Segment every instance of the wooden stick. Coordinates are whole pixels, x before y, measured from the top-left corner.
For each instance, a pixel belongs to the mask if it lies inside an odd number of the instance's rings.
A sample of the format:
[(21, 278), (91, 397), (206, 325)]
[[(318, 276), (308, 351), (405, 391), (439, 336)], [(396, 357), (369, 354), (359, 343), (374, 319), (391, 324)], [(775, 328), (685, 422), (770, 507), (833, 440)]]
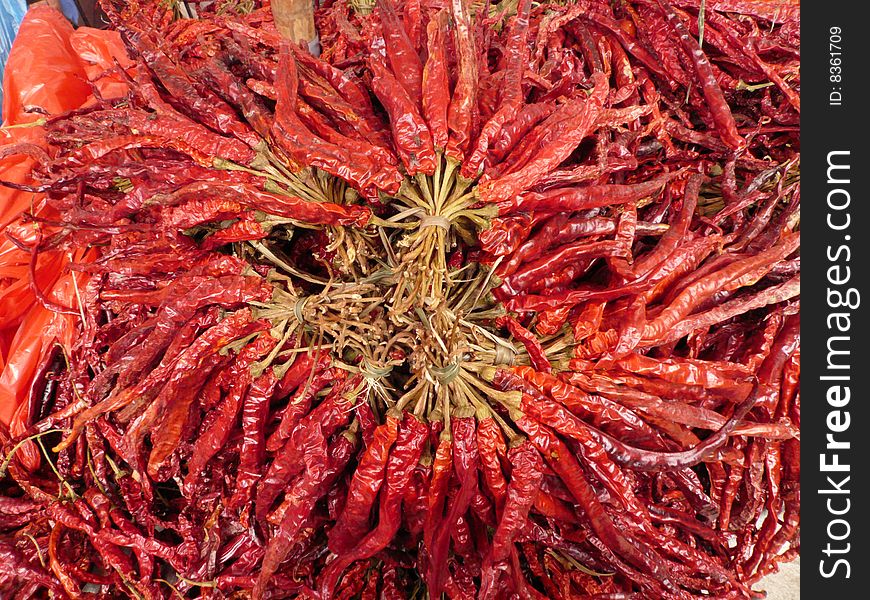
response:
[(272, 0), (271, 5), (276, 27), (283, 36), (295, 42), (303, 41), (311, 42), (318, 38), (314, 22), (314, 5), (313, 0)]

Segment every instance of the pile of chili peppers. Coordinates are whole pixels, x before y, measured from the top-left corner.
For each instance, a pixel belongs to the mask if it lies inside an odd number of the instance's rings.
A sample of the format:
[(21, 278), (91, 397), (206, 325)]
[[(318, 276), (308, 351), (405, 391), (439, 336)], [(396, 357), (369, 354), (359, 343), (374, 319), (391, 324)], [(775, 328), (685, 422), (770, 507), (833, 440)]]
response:
[(21, 215), (36, 240), (16, 240), (36, 272), (41, 254), (91, 249), (73, 265), (76, 303), (64, 306), (33, 284), (38, 302), (77, 321), (77, 340), (45, 354), (30, 385), (27, 426), (0, 434), (0, 595), (6, 597), (137, 598), (584, 598), (601, 600), (762, 597), (752, 586), (799, 551), (799, 15), (796, 1), (582, 0), (571, 2), (432, 0), (321, 3), (316, 16), (324, 53), (319, 57), (278, 37), (267, 2), (218, 3), (182, 19), (168, 2), (103, 2), (130, 56), (101, 76), (119, 78), (126, 92), (44, 120), (48, 150), (22, 145), (2, 149), (38, 158), (30, 184), (5, 184), (46, 195), (46, 209)]

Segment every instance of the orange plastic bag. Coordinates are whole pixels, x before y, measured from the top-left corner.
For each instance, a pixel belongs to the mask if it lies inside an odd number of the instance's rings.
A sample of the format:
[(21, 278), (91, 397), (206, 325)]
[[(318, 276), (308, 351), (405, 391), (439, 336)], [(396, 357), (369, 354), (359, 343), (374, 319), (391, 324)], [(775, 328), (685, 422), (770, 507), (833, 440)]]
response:
[(72, 26), (60, 12), (45, 5), (38, 5), (29, 10), (21, 24), (6, 65), (4, 80), (3, 118), (6, 124), (18, 124), (36, 119), (39, 115), (26, 114), (29, 107), (39, 107), (50, 114), (58, 114), (81, 105), (92, 94), (80, 62), (70, 43), (70, 37), (74, 31)]
[[(70, 37), (70, 44), (77, 56), (88, 80), (97, 88), (101, 98), (112, 98), (124, 96), (128, 91), (126, 80), (115, 71), (116, 63), (126, 70), (133, 65), (133, 61), (128, 57), (120, 35), (117, 31), (96, 29), (83, 27), (75, 31)], [(87, 99), (86, 104), (95, 100), (92, 96)]]
[[(10, 54), (4, 77), (3, 127), (0, 131), (0, 146), (25, 142), (45, 147), (44, 130), (37, 124), (44, 114), (58, 114), (93, 103), (92, 86), (105, 98), (123, 96), (128, 89), (122, 77), (111, 73), (117, 61), (124, 67), (130, 64), (118, 33), (87, 28), (74, 30), (61, 13), (44, 5), (32, 8), (25, 16)], [(34, 377), (41, 361), (57, 342), (68, 349), (74, 340), (77, 324), (75, 317), (50, 311), (37, 302), (31, 287), (30, 254), (11, 243), (5, 234), (9, 233), (22, 242), (33, 243), (38, 235), (32, 225), (22, 223), (20, 217), (23, 211), (50, 217), (40, 195), (0, 187), (0, 424), (8, 426), (10, 435), (18, 435), (28, 427), (36, 398), (30, 397)], [(67, 252), (40, 252), (34, 271), (34, 280), (39, 290), (52, 301), (65, 306), (76, 307), (75, 285), (84, 286), (87, 279), (80, 275), (74, 279), (68, 268), (71, 261), (79, 262), (93, 258), (93, 253), (70, 256)], [(34, 160), (23, 155), (10, 155), (0, 161), (0, 179), (18, 183), (29, 183)], [(38, 456), (31, 444), (18, 453), (23, 463), (31, 468), (38, 464)]]
[[(34, 303), (26, 313), (11, 342), (9, 352), (9, 358), (0, 376), (0, 420), (9, 426), (10, 433), (14, 436), (22, 433), (30, 423), (31, 412), (38, 398), (31, 398), (33, 380), (43, 356), (48, 355), (55, 343), (60, 343), (63, 348), (69, 348), (73, 342), (76, 331), (76, 317), (49, 311)], [(76, 306), (75, 286), (71, 273), (62, 276), (48, 296), (54, 301), (69, 306)]]

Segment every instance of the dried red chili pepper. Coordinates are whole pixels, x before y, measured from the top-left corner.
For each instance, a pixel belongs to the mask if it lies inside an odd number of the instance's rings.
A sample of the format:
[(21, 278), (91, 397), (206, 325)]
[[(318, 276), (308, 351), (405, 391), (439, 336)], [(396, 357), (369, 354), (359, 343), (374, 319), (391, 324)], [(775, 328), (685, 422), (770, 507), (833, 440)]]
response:
[(287, 369), (278, 386), (277, 396), (285, 396), (290, 392), (295, 391), (290, 397), (286, 406), (277, 413), (278, 425), (267, 439), (266, 444), (267, 451), (272, 452), (279, 450), (290, 437), (296, 425), (310, 412), (311, 404), (315, 396), (329, 384), (330, 380), (335, 377), (335, 371), (326, 368), (326, 362), (314, 362), (310, 357), (300, 357)]
[(524, 327), (513, 317), (506, 316), (498, 319), (497, 324), (507, 327), (511, 335), (523, 344), (528, 352), (530, 361), (535, 369), (547, 373), (551, 372), (552, 369), (543, 348), (538, 340), (529, 330)]
[[(281, 40), (267, 5), (248, 12), (198, 5), (197, 19), (177, 19), (173, 7), (149, 1), (105, 8), (126, 47), (86, 72), (97, 93), (81, 108), (47, 119), (0, 155), (14, 199), (0, 217), (10, 242), (0, 252), (0, 305), (17, 307), (0, 324), (0, 420), (18, 402), (8, 436), (0, 426), (0, 524), (14, 538), (12, 568), (0, 569), (0, 596), (83, 595), (94, 584), (110, 595), (160, 599), (176, 588), (182, 596), (380, 596), (661, 598), (752, 597), (750, 586), (793, 553), (799, 538), (799, 298), (798, 31), (796, 14), (731, 2), (700, 17), (690, 2), (599, 1), (472, 7), (465, 1), (391, 3), (364, 15), (346, 2), (326, 3), (315, 12), (323, 56)], [(61, 451), (38, 460), (40, 447), (61, 441)]]
[(556, 188), (539, 193), (528, 193), (500, 204), (499, 209), (500, 215), (519, 210), (540, 210), (552, 212), (583, 210), (616, 204), (635, 202), (660, 190), (664, 184), (675, 176), (674, 174), (665, 174), (645, 182), (631, 185), (615, 185)]
[(406, 413), (403, 417), (398, 437), (387, 464), (385, 479), (385, 488), (380, 497), (378, 525), (349, 551), (338, 555), (336, 559), (327, 566), (323, 574), (320, 590), (322, 595), (331, 595), (339, 578), (346, 567), (358, 560), (370, 557), (385, 547), (399, 529), (402, 495), (422, 452), (428, 433), (428, 428), (416, 418)]
[(434, 173), (436, 160), (432, 137), (428, 127), (414, 104), (412, 99), (390, 72), (380, 64), (379, 59), (373, 59), (368, 66), (373, 71), (372, 86), (374, 92), (385, 107), (390, 117), (394, 143), (404, 166), (410, 176), (422, 173), (429, 175)]
[(478, 118), (477, 111), (477, 89), (479, 72), (478, 53), (473, 36), (470, 8), (466, 0), (451, 0), (450, 7), (454, 28), (453, 42), (457, 58), (458, 76), (449, 105), (447, 122), (449, 133), (449, 137), (445, 154), (458, 162), (462, 161), (473, 139)]
[(253, 148), (259, 141), (258, 137), (239, 120), (235, 112), (212, 91), (196, 86), (182, 70), (163, 52), (149, 42), (146, 36), (139, 36), (137, 40), (140, 45), (141, 55), (146, 62), (150, 70), (154, 72), (160, 82), (164, 86), (175, 101), (183, 103), (183, 107), (191, 114), (206, 121), (206, 125), (220, 132), (233, 135)]
[(397, 78), (415, 106), (422, 106), (423, 65), (402, 22), (398, 16), (391, 0), (379, 0), (378, 4), (386, 53), (393, 74)]
[(744, 148), (746, 143), (737, 130), (733, 116), (713, 73), (710, 63), (697, 41), (691, 36), (686, 27), (673, 8), (666, 0), (657, 0), (659, 6), (666, 18), (670, 26), (675, 32), (694, 66), (701, 88), (722, 140), (730, 149), (739, 150)]
[[(475, 419), (470, 416), (456, 416), (451, 419), (451, 433), (449, 444), (454, 455), (453, 468), (461, 482), (458, 494), (449, 505), (446, 517), (432, 539), (431, 545), (427, 544), (430, 554), (430, 583), (431, 589), (439, 590), (442, 579), (433, 569), (442, 569), (450, 539), (449, 534), (454, 523), (467, 511), (478, 488), (476, 473), (479, 459), (474, 435), (475, 429)], [(437, 452), (435, 466), (439, 464)], [(430, 503), (438, 498), (430, 498)]]
[(478, 425), (476, 431), (481, 470), (487, 489), (494, 499), (497, 514), (501, 514), (507, 495), (507, 484), (500, 461), (507, 457), (507, 450), (502, 433), (498, 425), (491, 415), (486, 415), (482, 418), (478, 418)]
[(484, 564), (480, 595), (487, 598), (493, 592), (496, 581), (495, 570), (499, 564), (506, 563), (510, 556), (514, 538), (519, 530), (523, 528), (529, 512), (536, 500), (543, 475), (541, 455), (527, 440), (522, 440), (518, 445), (511, 448), (507, 454), (511, 464), (511, 478), (508, 488), (504, 510), (493, 538), (492, 549)]
[(439, 151), (444, 151), (448, 141), (448, 112), (450, 101), (448, 92), (449, 88), (448, 63), (446, 44), (448, 13), (442, 9), (430, 20), (426, 28), (427, 40), (427, 59), (422, 72), (422, 113), (432, 134), (434, 147)]
[(424, 527), (424, 543), (429, 552), (428, 580), (433, 581), (438, 577), (437, 572), (444, 566), (441, 557), (437, 557), (438, 563), (432, 556), (432, 550), (435, 545), (436, 536), (441, 532), (450, 476), (452, 469), (452, 451), (453, 443), (451, 434), (446, 430), (441, 433), (433, 463), (432, 472), (428, 494), (428, 510)]
[(299, 447), (307, 441), (307, 436), (319, 426), (324, 437), (331, 436), (349, 420), (348, 409), (354, 399), (344, 397), (350, 387), (356, 384), (356, 380), (343, 377), (338, 380), (324, 400), (301, 420), (291, 436), (274, 456), (270, 465), (262, 475), (256, 474), (258, 480), (255, 498), (255, 516), (262, 516), (266, 514), (275, 500), (289, 482), (303, 471), (305, 464), (299, 461)]
[(282, 50), (279, 65), (279, 75), (276, 80), (277, 101), (276, 106), (275, 121), (272, 127), (272, 132), (276, 140), (289, 155), (300, 163), (309, 161), (319, 168), (355, 183), (363, 190), (375, 186), (388, 192), (396, 190), (400, 181), (400, 177), (397, 172), (373, 161), (359, 152), (339, 147), (311, 134), (295, 114), (297, 75), (295, 61), (291, 58), (288, 50)]
[(388, 415), (385, 423), (376, 427), (371, 443), (366, 445), (366, 450), (361, 458), (347, 493), (354, 501), (346, 505), (333, 528), (329, 531), (329, 548), (337, 554), (348, 552), (369, 528), (369, 519), (371, 510), (375, 503), (380, 489), (384, 482), (390, 450), (397, 439), (400, 418)]
[(327, 442), (318, 424), (315, 424), (310, 434), (306, 435), (298, 450), (306, 467), (301, 477), (286, 493), (286, 499), (281, 508), (283, 516), (277, 531), (267, 546), (262, 565), (262, 569), (258, 575), (252, 593), (253, 597), (261, 597), (264, 593), (269, 579), (290, 552), (290, 545), (310, 514), (314, 510), (314, 506), (326, 492), (326, 486), (346, 467), (355, 443), (352, 434), (348, 436), (342, 435), (332, 449), (332, 458), (327, 461)]
[(517, 5), (516, 14), (513, 18), (505, 52), (506, 56), (502, 59), (505, 63), (499, 97), (500, 107), (483, 126), (474, 144), (474, 149), (463, 164), (462, 174), (472, 180), (479, 174), (490, 145), (500, 133), (504, 125), (514, 119), (522, 106), (522, 78), (523, 70), (528, 61), (528, 46), (526, 42), (529, 23), (530, 1), (522, 0)]

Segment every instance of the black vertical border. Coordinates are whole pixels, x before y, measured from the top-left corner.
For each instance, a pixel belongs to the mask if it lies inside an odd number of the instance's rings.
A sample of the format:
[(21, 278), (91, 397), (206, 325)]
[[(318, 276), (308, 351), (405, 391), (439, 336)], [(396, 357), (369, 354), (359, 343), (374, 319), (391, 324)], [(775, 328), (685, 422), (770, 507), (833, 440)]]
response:
[[(857, 599), (870, 597), (866, 584), (868, 547), (868, 485), (870, 478), (870, 423), (868, 419), (870, 360), (867, 313), (870, 308), (870, 234), (867, 230), (868, 195), (865, 180), (870, 178), (867, 147), (870, 104), (865, 89), (870, 70), (870, 32), (862, 21), (861, 3), (806, 0), (801, 3), (801, 85), (802, 265), (803, 275), (801, 333), (802, 465), (801, 498), (801, 585), (803, 598)], [(850, 449), (838, 452), (840, 463), (850, 464), (849, 481), (843, 486), (841, 473), (822, 473), (819, 456), (826, 451), (830, 407), (826, 395), (832, 382), (821, 380), (827, 371), (828, 337), (839, 334), (828, 329), (828, 316), (843, 309), (830, 308), (827, 298), (828, 289), (833, 287), (828, 280), (828, 251), (846, 243), (851, 247), (851, 262), (838, 261), (851, 267), (851, 281), (843, 287), (856, 287), (861, 295), (861, 305), (851, 312), (849, 352), (851, 402), (840, 410), (849, 411), (850, 427), (846, 432), (836, 434), (836, 439), (850, 442)], [(836, 232), (828, 226), (828, 192), (835, 187), (846, 187), (850, 195), (850, 228)], [(850, 182), (847, 186), (831, 185), (827, 181), (828, 152), (849, 150)], [(832, 26), (842, 29), (841, 82), (832, 81), (830, 36)], [(834, 497), (834, 509), (841, 509), (847, 496), (822, 493), (831, 486), (826, 477), (830, 476), (849, 491), (850, 511), (840, 517), (830, 514), (826, 501)], [(839, 517), (849, 522), (849, 537), (840, 541), (829, 539), (828, 524)], [(851, 567), (848, 579), (842, 564), (833, 577), (823, 577), (821, 560), (829, 571), (837, 558), (845, 558)], [(842, 104), (836, 107), (829, 102), (832, 90), (842, 92)], [(830, 542), (832, 549), (849, 549), (845, 554), (824, 554)], [(846, 529), (841, 522), (830, 530), (839, 538)]]

